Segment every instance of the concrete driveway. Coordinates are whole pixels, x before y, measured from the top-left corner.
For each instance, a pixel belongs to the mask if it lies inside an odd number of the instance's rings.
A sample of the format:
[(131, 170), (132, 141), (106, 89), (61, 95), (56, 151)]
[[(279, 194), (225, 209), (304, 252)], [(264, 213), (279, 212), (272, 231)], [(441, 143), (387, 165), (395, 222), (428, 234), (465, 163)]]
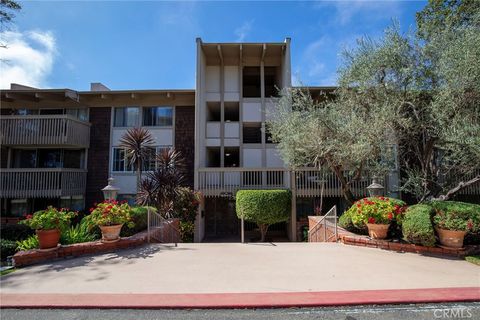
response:
[(115, 253), (64, 260), (25, 268), (1, 278), (1, 293), (199, 293), (290, 292), (401, 289), (467, 287), (480, 287), (480, 268), (463, 260), (423, 256), (411, 253), (401, 253), (329, 243), (259, 243), (251, 244), (229, 243), (200, 243), (202, 244), (151, 245)]

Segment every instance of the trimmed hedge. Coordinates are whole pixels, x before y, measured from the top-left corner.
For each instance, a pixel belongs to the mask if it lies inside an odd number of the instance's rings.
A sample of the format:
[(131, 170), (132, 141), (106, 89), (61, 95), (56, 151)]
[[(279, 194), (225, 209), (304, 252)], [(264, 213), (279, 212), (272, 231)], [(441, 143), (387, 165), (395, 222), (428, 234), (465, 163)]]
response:
[(431, 219), (434, 212), (432, 207), (428, 205), (424, 204), (419, 204), (408, 207), (406, 211), (402, 226), (402, 232), (404, 240), (415, 244), (419, 244), (425, 246), (434, 246), (436, 241), (434, 229)]
[(260, 228), (262, 235), (261, 241), (264, 241), (264, 237), (269, 225), (281, 222), (286, 221), (290, 218), (291, 204), (291, 193), (287, 190), (239, 190), (236, 195), (236, 212), (238, 217), (243, 218), (247, 221), (255, 222)]

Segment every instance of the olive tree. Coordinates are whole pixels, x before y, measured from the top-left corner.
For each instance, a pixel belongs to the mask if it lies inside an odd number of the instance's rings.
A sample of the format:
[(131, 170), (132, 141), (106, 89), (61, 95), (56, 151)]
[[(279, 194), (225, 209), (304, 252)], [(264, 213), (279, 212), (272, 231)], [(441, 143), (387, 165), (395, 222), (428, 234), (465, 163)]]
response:
[(287, 190), (239, 190), (236, 194), (236, 212), (238, 217), (256, 223), (260, 229), (261, 237), (261, 242), (264, 242), (266, 234), (270, 225), (281, 222), (286, 221), (290, 218), (291, 202), (291, 193)]

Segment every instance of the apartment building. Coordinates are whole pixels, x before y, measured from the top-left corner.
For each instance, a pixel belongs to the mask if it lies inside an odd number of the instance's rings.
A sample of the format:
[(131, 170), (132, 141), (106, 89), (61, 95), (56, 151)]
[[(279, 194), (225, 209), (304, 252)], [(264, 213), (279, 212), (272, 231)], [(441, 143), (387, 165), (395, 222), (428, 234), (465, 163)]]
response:
[[(0, 183), (0, 205), (2, 218), (13, 219), (51, 205), (82, 210), (103, 199), (101, 189), (106, 186), (108, 177), (114, 177), (114, 185), (120, 189), (118, 198), (134, 202), (136, 191), (136, 176), (129, 165), (119, 141), (128, 128), (141, 126), (147, 128), (154, 138), (156, 151), (173, 147), (181, 152), (187, 161), (188, 173), (187, 185), (200, 191), (204, 196), (196, 223), (195, 241), (225, 239), (240, 240), (240, 223), (235, 213), (235, 192), (240, 189), (272, 189), (285, 188), (293, 191), (292, 217), (288, 222), (272, 226), (270, 234), (295, 241), (301, 239), (301, 227), (306, 224), (306, 216), (313, 213), (321, 204), (324, 212), (336, 203), (342, 211), (343, 201), (339, 182), (331, 172), (308, 168), (289, 169), (283, 162), (265, 127), (271, 109), (278, 98), (278, 89), (291, 86), (290, 38), (282, 42), (274, 43), (205, 43), (197, 38), (196, 67), (196, 88), (184, 90), (111, 90), (101, 83), (92, 83), (90, 91), (76, 91), (68, 89), (36, 89), (12, 83), (10, 90), (1, 90), (0, 119)], [(395, 166), (383, 182), (388, 195), (398, 197), (399, 167)], [(371, 177), (366, 176), (352, 186), (357, 196), (366, 195), (366, 188), (371, 182)], [(317, 95), (322, 91), (332, 91), (333, 87), (309, 88), (312, 95)], [(247, 234), (255, 227), (247, 222), (245, 229)]]

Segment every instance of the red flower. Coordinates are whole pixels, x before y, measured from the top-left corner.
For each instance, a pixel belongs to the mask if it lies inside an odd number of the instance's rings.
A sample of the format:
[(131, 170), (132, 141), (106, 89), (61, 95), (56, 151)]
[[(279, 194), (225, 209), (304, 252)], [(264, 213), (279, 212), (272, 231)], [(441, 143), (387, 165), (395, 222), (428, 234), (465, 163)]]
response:
[(393, 214), (391, 213), (388, 214), (388, 219), (391, 220), (393, 219)]
[(469, 220), (467, 223), (467, 229), (470, 230), (473, 228), (473, 224), (472, 220)]
[(361, 208), (361, 204), (359, 202), (357, 205), (358, 208)]
[(373, 224), (375, 223), (375, 218), (371, 217), (368, 219), (368, 223)]
[(26, 214), (26, 219), (28, 220), (33, 218), (33, 215), (32, 214), (28, 214), (27, 216)]
[(93, 212), (94, 210), (93, 206), (92, 208), (89, 209), (90, 212)]

